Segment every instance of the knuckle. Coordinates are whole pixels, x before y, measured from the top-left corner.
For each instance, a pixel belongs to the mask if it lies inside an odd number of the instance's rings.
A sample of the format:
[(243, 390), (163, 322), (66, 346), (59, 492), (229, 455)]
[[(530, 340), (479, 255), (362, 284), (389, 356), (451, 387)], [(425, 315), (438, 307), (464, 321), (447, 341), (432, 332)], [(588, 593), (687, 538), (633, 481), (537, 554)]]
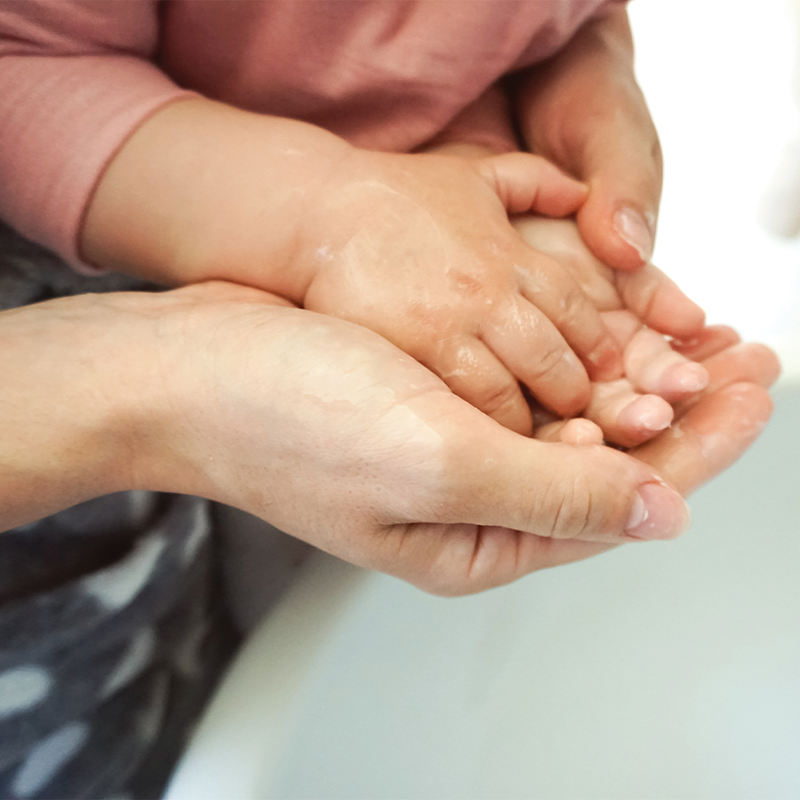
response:
[(537, 362), (529, 368), (529, 380), (533, 383), (537, 383), (563, 377), (564, 368), (569, 366), (570, 352), (566, 346), (556, 342), (552, 342), (547, 345), (543, 345), (537, 352)]
[(577, 325), (578, 324), (585, 325), (585, 319), (588, 305), (588, 301), (583, 291), (577, 286), (570, 286), (564, 293), (558, 303), (559, 311), (559, 317), (561, 324)]
[(554, 539), (571, 539), (582, 538), (594, 530), (594, 518), (591, 485), (585, 475), (580, 474), (572, 477), (568, 482), (562, 481), (551, 485), (549, 491), (552, 501), (552, 507), (555, 509), (547, 523), (549, 528), (548, 536)]
[(499, 412), (505, 410), (514, 405), (520, 400), (520, 391), (518, 385), (513, 381), (507, 381), (484, 387), (477, 392), (476, 404), (486, 413), (490, 416)]

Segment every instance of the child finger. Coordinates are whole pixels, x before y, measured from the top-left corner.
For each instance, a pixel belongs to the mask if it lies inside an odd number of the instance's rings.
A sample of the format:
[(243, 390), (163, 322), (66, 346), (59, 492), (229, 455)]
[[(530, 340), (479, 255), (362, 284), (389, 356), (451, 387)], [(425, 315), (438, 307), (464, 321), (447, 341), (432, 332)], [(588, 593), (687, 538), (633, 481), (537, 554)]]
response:
[(560, 420), (549, 423), (537, 429), (534, 436), (537, 440), (545, 442), (557, 442), (581, 446), (588, 445), (602, 445), (604, 438), (603, 432), (599, 426), (587, 419), (581, 418), (573, 418), (569, 420)]
[(657, 395), (672, 403), (676, 402), (700, 391), (708, 385), (708, 374), (705, 367), (687, 358), (674, 350), (664, 336), (646, 327), (642, 327), (631, 338), (624, 350), (625, 373), (636, 391)]
[(523, 297), (543, 313), (558, 330), (585, 366), (590, 377), (594, 380), (614, 380), (622, 374), (622, 361), (620, 349), (607, 328), (600, 313), (571, 274), (554, 259), (536, 251), (526, 245), (516, 264), (519, 287)]
[(576, 417), (589, 401), (590, 391), (588, 376), (581, 362), (549, 319), (538, 309), (519, 295), (495, 310), (481, 325), (479, 337), (505, 366), (513, 376), (524, 384), (536, 400), (551, 411), (562, 417)]
[(581, 238), (577, 227), (573, 219), (555, 219), (523, 213), (512, 220), (513, 227), (528, 245), (554, 259), (571, 273), (595, 307), (602, 311), (619, 308), (621, 303), (617, 289), (613, 282), (613, 271), (601, 263), (587, 247)]
[(621, 379), (613, 382), (592, 384), (592, 396), (589, 404), (584, 412), (584, 417), (592, 421), (602, 430), (606, 441), (626, 447), (633, 447), (651, 439), (670, 425), (673, 418), (673, 410), (669, 403), (660, 397), (653, 395), (644, 395), (637, 393), (627, 379)]
[(533, 425), (531, 412), (517, 380), (483, 342), (471, 337), (452, 337), (440, 345), (435, 363), (427, 364), (447, 385), (451, 391), (505, 427), (526, 436), (531, 435)]
[(588, 198), (588, 186), (568, 176), (549, 161), (539, 156), (517, 152), (488, 157), (475, 162), (475, 167), (496, 193), (510, 215), (532, 211), (556, 217), (561, 217), (575, 213)]

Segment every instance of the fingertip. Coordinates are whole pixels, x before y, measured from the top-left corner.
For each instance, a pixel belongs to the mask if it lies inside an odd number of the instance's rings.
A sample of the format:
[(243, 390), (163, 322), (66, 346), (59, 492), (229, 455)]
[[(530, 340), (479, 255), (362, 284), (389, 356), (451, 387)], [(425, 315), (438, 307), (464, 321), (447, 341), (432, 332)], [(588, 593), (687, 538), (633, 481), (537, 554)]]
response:
[(590, 189), (589, 197), (578, 211), (576, 217), (581, 236), (595, 256), (608, 267), (625, 272), (635, 272), (641, 269), (649, 262), (649, 257), (644, 259), (643, 254), (652, 253), (653, 244), (644, 242), (634, 245), (629, 241), (631, 234), (627, 233), (625, 238), (617, 228), (623, 225), (631, 226), (629, 221), (622, 222), (616, 218), (616, 212), (602, 206), (595, 200), (595, 196)]
[(535, 439), (544, 442), (555, 442), (580, 446), (603, 445), (603, 433), (599, 426), (587, 419), (581, 418), (574, 418), (569, 420), (552, 422), (538, 428), (535, 433)]
[(653, 256), (655, 216), (652, 212), (638, 210), (627, 206), (623, 206), (615, 211), (612, 218), (613, 230), (622, 242), (630, 248), (634, 250), (643, 264), (648, 263)]
[(675, 414), (669, 403), (660, 397), (653, 395), (644, 395), (636, 398), (622, 410), (619, 417), (618, 424), (628, 432), (632, 439), (636, 439), (638, 443), (647, 440), (669, 427)]
[(632, 539), (643, 540), (665, 540), (677, 538), (688, 529), (691, 523), (691, 515), (688, 505), (677, 492), (662, 482), (652, 482), (640, 485), (625, 527), (625, 534)]
[(701, 364), (694, 362), (674, 363), (666, 369), (660, 380), (661, 386), (660, 396), (674, 402), (701, 391), (707, 387), (710, 379), (708, 371)]
[(589, 420), (581, 418), (574, 418), (566, 422), (561, 429), (559, 440), (564, 443), (580, 446), (602, 445), (603, 441), (603, 433), (599, 426)]

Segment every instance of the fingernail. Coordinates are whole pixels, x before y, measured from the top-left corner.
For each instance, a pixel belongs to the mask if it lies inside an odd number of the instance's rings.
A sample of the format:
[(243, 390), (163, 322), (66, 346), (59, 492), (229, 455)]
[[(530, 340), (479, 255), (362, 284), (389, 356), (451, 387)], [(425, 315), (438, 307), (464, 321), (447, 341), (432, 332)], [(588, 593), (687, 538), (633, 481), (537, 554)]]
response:
[(709, 382), (709, 375), (707, 370), (700, 364), (683, 364), (680, 372), (678, 381), (681, 388), (688, 392), (698, 392), (706, 388)]
[(710, 378), (707, 370), (700, 364), (684, 362), (673, 364), (665, 370), (659, 380), (660, 394), (672, 401), (700, 392), (708, 386)]
[(659, 397), (651, 395), (644, 395), (633, 400), (623, 411), (620, 415), (620, 423), (652, 432), (656, 432), (666, 429), (670, 424), (674, 416), (673, 410), (669, 403)]
[(632, 538), (647, 540), (662, 540), (676, 538), (688, 529), (691, 521), (689, 509), (682, 497), (676, 492), (662, 483), (647, 483), (639, 486), (636, 497), (625, 528), (625, 533)]
[(638, 212), (633, 209), (626, 207), (617, 211), (614, 215), (614, 228), (623, 240), (634, 248), (645, 262), (649, 262), (653, 252), (653, 238), (650, 227), (644, 217)]

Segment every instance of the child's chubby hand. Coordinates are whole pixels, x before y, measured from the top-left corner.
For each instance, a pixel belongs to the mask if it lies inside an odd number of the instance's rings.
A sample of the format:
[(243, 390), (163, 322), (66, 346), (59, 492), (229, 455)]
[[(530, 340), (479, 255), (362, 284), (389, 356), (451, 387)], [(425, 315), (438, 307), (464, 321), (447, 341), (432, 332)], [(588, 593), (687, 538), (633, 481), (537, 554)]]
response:
[(705, 388), (709, 379), (706, 368), (678, 352), (666, 336), (688, 341), (703, 335), (704, 317), (702, 310), (686, 297), (671, 280), (651, 264), (634, 273), (611, 270), (598, 261), (583, 242), (574, 221), (548, 219), (526, 215), (515, 219), (515, 227), (532, 246), (552, 256), (575, 277), (601, 314), (624, 354), (624, 377), (611, 381), (593, 383), (591, 399), (580, 422), (559, 423), (546, 413), (537, 413), (541, 438), (588, 442), (603, 439), (629, 448), (648, 440), (669, 426), (673, 418), (673, 405), (685, 400)]
[(615, 341), (573, 277), (549, 257), (527, 246), (509, 224), (508, 215), (527, 211), (558, 216), (573, 214), (587, 198), (587, 188), (537, 156), (518, 153), (472, 159), (454, 155), (382, 153), (360, 149), (321, 128), (302, 122), (246, 112), (203, 98), (190, 98), (167, 104), (138, 127), (106, 168), (88, 204), (79, 238), (81, 256), (87, 263), (137, 275), (172, 286), (219, 279), (278, 294), (300, 306), (360, 324), (384, 336), (441, 377), (454, 392), (514, 431), (531, 433), (532, 421), (520, 384), (526, 387), (543, 405), (561, 416), (579, 413), (590, 399), (589, 379), (608, 380), (621, 374), (621, 355)]
[(330, 176), (324, 194), (309, 204), (293, 258), (309, 271), (302, 302), (305, 308), (358, 323), (380, 334), (441, 377), (452, 391), (513, 431), (531, 433), (532, 420), (520, 383), (549, 411), (563, 417), (579, 414), (590, 400), (589, 380), (608, 380), (621, 376), (621, 351), (598, 312), (573, 275), (550, 256), (526, 244), (509, 224), (508, 215), (529, 211), (558, 217), (573, 213), (586, 199), (586, 188), (539, 157), (518, 153), (474, 159), (432, 154), (392, 155), (355, 150)]

